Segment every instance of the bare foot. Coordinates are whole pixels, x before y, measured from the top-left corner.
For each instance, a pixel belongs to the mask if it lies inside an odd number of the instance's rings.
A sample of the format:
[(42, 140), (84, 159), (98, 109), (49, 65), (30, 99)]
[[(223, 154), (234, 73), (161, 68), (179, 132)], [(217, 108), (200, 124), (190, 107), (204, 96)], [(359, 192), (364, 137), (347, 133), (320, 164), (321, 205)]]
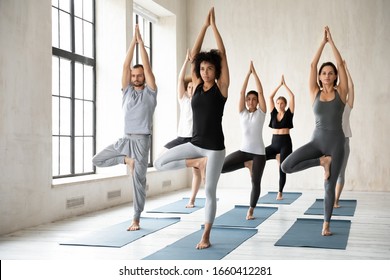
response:
[(185, 207), (186, 208), (194, 208), (195, 206), (194, 200), (193, 202), (191, 199)]
[(203, 250), (201, 249), (206, 249), (210, 247), (211, 247), (211, 245), (209, 241), (210, 240), (205, 240), (203, 237), (202, 240), (197, 244), (196, 249)]
[(255, 218), (253, 214), (254, 212), (254, 208), (252, 207), (251, 206), (248, 210), (246, 218), (246, 220), (254, 220)]
[(282, 192), (278, 192), (276, 199), (277, 200), (283, 200), (283, 196)]
[(330, 174), (331, 157), (329, 156), (322, 156), (320, 159), (320, 165), (324, 167), (324, 180), (327, 180), (329, 178)]
[(131, 175), (133, 175), (135, 163), (134, 159), (127, 156), (125, 158), (125, 163), (128, 167)]
[(277, 161), (280, 166), (280, 154), (276, 154), (275, 158)]
[(338, 202), (339, 201), (335, 201), (334, 206), (334, 208), (340, 208), (340, 206)]
[(200, 250), (208, 248), (211, 246), (210, 239), (210, 234), (212, 226), (212, 223), (207, 223), (207, 221), (204, 225), (204, 231), (202, 235), (201, 241), (196, 245), (196, 249), (200, 249)]
[(198, 165), (198, 169), (200, 170), (201, 174), (201, 179), (204, 186), (206, 179), (206, 169), (207, 161), (207, 157), (205, 157), (200, 159)]
[(325, 236), (331, 236), (332, 234), (332, 232), (330, 230), (329, 222), (324, 222), (323, 224), (322, 235)]
[(140, 225), (139, 220), (133, 220), (132, 224), (128, 227), (127, 231), (133, 231), (140, 230)]
[(252, 173), (253, 161), (252, 160), (244, 162), (244, 166), (249, 169), (250, 175), (252, 178)]

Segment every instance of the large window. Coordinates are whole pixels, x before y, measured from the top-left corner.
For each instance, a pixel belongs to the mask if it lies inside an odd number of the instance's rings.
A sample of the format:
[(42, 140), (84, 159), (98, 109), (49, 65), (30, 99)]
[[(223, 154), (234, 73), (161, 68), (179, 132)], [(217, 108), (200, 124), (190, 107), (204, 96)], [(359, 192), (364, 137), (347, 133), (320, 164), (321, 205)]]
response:
[[(136, 11), (133, 15), (133, 25), (138, 24), (142, 38), (143, 39), (145, 48), (148, 54), (151, 66), (152, 67), (153, 66), (152, 45), (152, 22), (148, 19), (139, 14), (136, 9)], [(142, 61), (138, 46), (136, 44), (135, 55), (133, 60), (133, 64), (142, 64)], [(149, 155), (149, 166), (152, 166), (153, 161), (152, 154), (152, 149), (153, 145), (151, 145)], [(153, 142), (153, 137), (152, 139), (152, 144)]]
[(95, 153), (96, 134), (95, 119), (95, 0), (52, 0), (52, 144), (53, 165), (52, 169), (54, 178), (82, 175), (94, 173), (95, 169), (92, 163), (92, 158)]

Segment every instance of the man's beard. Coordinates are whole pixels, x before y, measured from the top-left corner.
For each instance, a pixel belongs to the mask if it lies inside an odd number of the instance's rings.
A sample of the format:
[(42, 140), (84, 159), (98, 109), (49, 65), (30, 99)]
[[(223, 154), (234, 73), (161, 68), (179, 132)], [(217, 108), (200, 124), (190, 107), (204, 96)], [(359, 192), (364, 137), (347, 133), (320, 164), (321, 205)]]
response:
[(133, 81), (133, 86), (137, 87), (141, 87), (144, 86), (145, 82), (143, 82), (135, 81), (134, 83)]

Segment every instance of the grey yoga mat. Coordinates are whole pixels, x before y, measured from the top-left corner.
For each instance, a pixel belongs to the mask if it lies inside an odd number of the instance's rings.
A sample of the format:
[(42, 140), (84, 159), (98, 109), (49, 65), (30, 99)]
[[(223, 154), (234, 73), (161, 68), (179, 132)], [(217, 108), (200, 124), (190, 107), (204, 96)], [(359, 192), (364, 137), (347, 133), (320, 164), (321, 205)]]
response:
[[(333, 208), (333, 211), (332, 215), (337, 216), (354, 216), (354, 214), (357, 204), (357, 200), (340, 200), (339, 203), (340, 207), (338, 208)], [(324, 200), (322, 199), (316, 199), (316, 201), (306, 210), (304, 214), (307, 215), (323, 215), (324, 211)]]
[(302, 193), (300, 192), (283, 192), (283, 199), (281, 200), (276, 200), (277, 192), (268, 192), (267, 194), (259, 198), (257, 204), (290, 204), (292, 203), (302, 195)]
[(257, 233), (257, 229), (226, 228), (213, 227), (211, 231), (211, 247), (202, 250), (198, 250), (195, 248), (197, 243), (201, 240), (203, 229), (197, 231), (184, 237), (181, 239), (150, 255), (144, 258), (144, 260), (219, 260), (223, 258), (248, 239)]
[(131, 224), (131, 220), (127, 221), (102, 229), (74, 239), (69, 241), (60, 243), (60, 245), (92, 246), (99, 247), (114, 247), (119, 248), (136, 240), (180, 221), (180, 218), (175, 217), (173, 218), (155, 218), (141, 217), (140, 223), (141, 227), (140, 230), (134, 231), (127, 231), (128, 226)]
[(185, 214), (189, 214), (200, 209), (204, 207), (205, 203), (205, 198), (196, 198), (195, 203), (195, 207), (191, 208), (188, 208), (184, 207), (188, 204), (189, 198), (182, 198), (182, 199), (157, 208), (152, 210), (146, 211), (149, 213), (166, 213)]
[(223, 214), (215, 219), (213, 226), (224, 227), (232, 227), (251, 228), (255, 228), (258, 226), (279, 209), (276, 207), (269, 207), (257, 206), (254, 211), (254, 215), (255, 219), (253, 220), (246, 220), (246, 216), (249, 206), (236, 205), (233, 209)]
[(323, 219), (308, 219), (298, 218), (288, 231), (275, 243), (275, 246), (300, 247), (312, 247), (316, 248), (339, 249), (346, 249), (351, 225), (351, 220), (331, 220), (330, 225), (330, 229), (333, 234), (330, 236), (322, 236), (321, 234), (323, 222)]

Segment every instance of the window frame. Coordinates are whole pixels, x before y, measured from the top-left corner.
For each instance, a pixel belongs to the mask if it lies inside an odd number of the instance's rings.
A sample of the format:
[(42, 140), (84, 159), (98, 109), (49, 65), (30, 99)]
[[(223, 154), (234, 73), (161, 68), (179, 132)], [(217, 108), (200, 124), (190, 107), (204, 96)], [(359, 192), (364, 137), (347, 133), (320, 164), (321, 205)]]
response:
[[(54, 98), (58, 98), (58, 115), (54, 117), (54, 109), (52, 113), (53, 117), (52, 146), (52, 175), (53, 179), (88, 175), (96, 173), (96, 167), (92, 165), (92, 160), (89, 155), (94, 155), (96, 152), (96, 5), (95, 0), (90, 0), (92, 7), (89, 7), (92, 14), (89, 15), (93, 18), (87, 19), (83, 13), (87, 10), (82, 9), (82, 15), (76, 15), (75, 10), (75, 1), (79, 4), (84, 5), (84, 0), (69, 0), (69, 6), (63, 9), (60, 5), (64, 5), (65, 1), (52, 0), (52, 14), (57, 13), (57, 27), (52, 23), (54, 28), (58, 28), (56, 32), (52, 31), (53, 41), (52, 52), (53, 62), (56, 58), (61, 64), (61, 60), (66, 60), (70, 62), (69, 92), (69, 96), (65, 96), (61, 94), (61, 68), (60, 64), (56, 73), (53, 72), (52, 75), (58, 75), (58, 84), (52, 86), (52, 99), (54, 104)], [(85, 52), (84, 45), (86, 43), (84, 30), (89, 26), (93, 27), (90, 30), (92, 36), (90, 44), (91, 50), (90, 57), (76, 53), (76, 20), (81, 20), (82, 26), (81, 35), (82, 41), (82, 51)], [(70, 102), (70, 110), (69, 114), (70, 130), (68, 134), (62, 134), (61, 127), (61, 108), (60, 101), (66, 97)], [(61, 27), (69, 28), (67, 26), (61, 26), (60, 15), (69, 15), (70, 49), (61, 48)], [(63, 172), (61, 167), (65, 163), (62, 161), (61, 138), (69, 138), (69, 156), (67, 172)], [(82, 86), (82, 97), (76, 96), (76, 63), (81, 64), (83, 71)], [(86, 67), (91, 67), (91, 72), (92, 84), (89, 84), (91, 92), (91, 98), (86, 99), (84, 95), (85, 91), (85, 77)], [(76, 116), (76, 103), (82, 102), (82, 134), (76, 134), (76, 121), (81, 121)], [(76, 141), (82, 138), (82, 166), (76, 168)], [(85, 134), (85, 124), (84, 120), (86, 116), (85, 112), (86, 104), (90, 105), (89, 123), (91, 134)], [(89, 138), (91, 150), (85, 156), (85, 140)], [(92, 166), (86, 167), (87, 156), (90, 161)], [(54, 92), (54, 87), (58, 87), (58, 92)], [(58, 124), (53, 123), (58, 120)], [(59, 147), (54, 147), (57, 143)], [(59, 36), (54, 39), (55, 35)], [(53, 45), (57, 42), (57, 46)]]

